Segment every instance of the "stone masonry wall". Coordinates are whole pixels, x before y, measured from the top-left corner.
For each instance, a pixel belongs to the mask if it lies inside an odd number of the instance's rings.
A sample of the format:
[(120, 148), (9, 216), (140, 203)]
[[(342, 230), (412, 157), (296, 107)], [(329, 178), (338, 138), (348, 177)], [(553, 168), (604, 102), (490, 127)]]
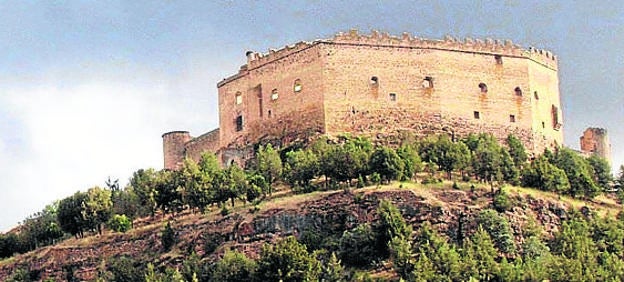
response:
[[(299, 132), (324, 132), (324, 126), (322, 70), (323, 64), (319, 50), (318, 45), (304, 45), (299, 48), (276, 60), (265, 64), (252, 63), (250, 68), (244, 67), (245, 74), (234, 80), (219, 85), (219, 98), (221, 141), (223, 147), (243, 147), (251, 145), (261, 139), (273, 139)], [(243, 122), (243, 129), (237, 132), (236, 119), (241, 115)], [(237, 105), (236, 94), (242, 95), (242, 101)], [(295, 80), (301, 86), (300, 91), (295, 91)]]
[(396, 136), (407, 131), (421, 136), (445, 132), (460, 136), (473, 132), (489, 132), (502, 140), (510, 133), (517, 135), (531, 153), (541, 153), (543, 149), (563, 144), (562, 124), (563, 120), (559, 94), (556, 57), (549, 52), (532, 48), (524, 49), (510, 41), (464, 39), (463, 42), (449, 36), (443, 40), (427, 40), (404, 34), (399, 37), (373, 31), (370, 35), (361, 35), (353, 30), (347, 33), (340, 33), (331, 39), (302, 42), (263, 54), (247, 52), (247, 62), (237, 73), (218, 84), (220, 119), (220, 142), (190, 142), (187, 151), (192, 157), (205, 149), (227, 153), (223, 160), (243, 160), (251, 145), (265, 141), (284, 143), (318, 134), (335, 135), (345, 133), (361, 134), (380, 137)]
[(189, 157), (195, 161), (199, 161), (203, 152), (211, 152), (216, 153), (220, 148), (220, 132), (219, 128), (192, 139), (187, 143), (185, 145), (186, 149), (185, 152), (185, 156)]

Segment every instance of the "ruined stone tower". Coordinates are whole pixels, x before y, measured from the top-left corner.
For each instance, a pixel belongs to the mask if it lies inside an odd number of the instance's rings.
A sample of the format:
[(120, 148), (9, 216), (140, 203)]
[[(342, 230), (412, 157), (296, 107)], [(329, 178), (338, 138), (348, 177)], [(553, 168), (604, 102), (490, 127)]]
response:
[(595, 155), (601, 157), (605, 159), (611, 164), (611, 145), (608, 137), (607, 130), (602, 128), (587, 128), (584, 132), (580, 139), (580, 148), (583, 153), (590, 155)]

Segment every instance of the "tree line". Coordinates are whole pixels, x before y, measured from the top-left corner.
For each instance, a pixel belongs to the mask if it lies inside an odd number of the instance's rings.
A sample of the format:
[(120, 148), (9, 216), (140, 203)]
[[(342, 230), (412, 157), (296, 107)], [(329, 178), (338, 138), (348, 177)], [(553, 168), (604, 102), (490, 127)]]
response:
[[(224, 215), (229, 212), (228, 205), (233, 206), (239, 201), (255, 204), (272, 195), (277, 182), (287, 183), (297, 193), (385, 183), (395, 180), (414, 181), (418, 172), (423, 183), (440, 182), (440, 172), (449, 180), (486, 182), (492, 185), (506, 183), (540, 189), (574, 197), (591, 198), (608, 189), (612, 180), (609, 164), (603, 159), (593, 156), (586, 159), (570, 149), (560, 148), (553, 152), (547, 150), (532, 161), (519, 139), (511, 134), (502, 145), (491, 134), (471, 134), (465, 138), (456, 140), (446, 135), (433, 136), (417, 141), (405, 141), (397, 147), (375, 146), (368, 138), (343, 136), (333, 139), (322, 137), (309, 144), (298, 144), (279, 150), (269, 144), (258, 147), (255, 157), (243, 169), (235, 163), (223, 168), (214, 154), (204, 153), (198, 162), (187, 158), (179, 171), (144, 169), (135, 171), (124, 189), (120, 189), (117, 181), (107, 180), (105, 188), (93, 187), (84, 192), (78, 192), (53, 204), (23, 221), (18, 228), (20, 232), (0, 235), (0, 257), (7, 257), (15, 253), (22, 253), (44, 245), (52, 244), (70, 235), (82, 238), (86, 232), (99, 233), (106, 227), (115, 231), (124, 232), (131, 228), (133, 219), (146, 216), (153, 216), (158, 212), (172, 215), (186, 209), (202, 213), (211, 207), (219, 207)], [(624, 177), (621, 172), (619, 181)]]

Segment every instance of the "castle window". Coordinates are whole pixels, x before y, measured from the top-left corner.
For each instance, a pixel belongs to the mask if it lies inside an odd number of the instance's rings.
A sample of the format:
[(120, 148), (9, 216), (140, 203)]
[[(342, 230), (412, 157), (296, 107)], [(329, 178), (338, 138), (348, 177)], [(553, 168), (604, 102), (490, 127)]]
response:
[(422, 86), (424, 88), (433, 88), (433, 78), (431, 76), (427, 76), (423, 79)]
[(373, 85), (377, 85), (379, 81), (378, 82), (378, 77), (374, 76), (372, 76), (370, 80), (370, 84)]
[(242, 94), (241, 92), (237, 92), (235, 97), (235, 101), (236, 105), (238, 105), (242, 104)]
[(242, 115), (238, 115), (240, 116), (237, 116), (235, 121), (236, 125), (236, 131), (239, 132), (237, 131), (242, 131), (243, 129), (243, 119)]
[(476, 111), (473, 112), (474, 119), (480, 119), (480, 112)]
[(553, 127), (554, 130), (558, 130), (560, 129), (562, 125), (559, 119), (559, 112), (558, 107), (557, 107), (554, 105), (552, 105), (551, 110), (552, 119)]
[(273, 100), (277, 100), (278, 98), (278, 91), (277, 89), (273, 89), (271, 93), (271, 99)]
[(541, 124), (542, 124), (542, 128), (545, 128), (545, 122), (542, 121)]
[(534, 91), (534, 96), (535, 100), (539, 100), (539, 96), (537, 91)]
[(497, 64), (501, 65), (503, 64), (503, 60), (501, 55), (494, 55), (494, 56), (496, 63)]
[(397, 97), (396, 93), (389, 93), (390, 102), (391, 101), (396, 101)]
[(302, 90), (302, 86), (301, 81), (300, 79), (296, 79), (294, 82), (293, 88), (294, 92), (301, 92)]
[(480, 89), (481, 93), (486, 93), (488, 92), (487, 85), (485, 83), (481, 82), (481, 84), (480, 82), (478, 86)]
[(268, 118), (271, 118), (272, 116), (272, 111), (270, 110), (268, 110)]
[(515, 95), (518, 96), (522, 96), (522, 91), (520, 87), (517, 87), (513, 90), (515, 91)]
[(510, 114), (509, 119), (511, 123), (515, 123), (516, 122), (516, 118), (515, 115), (511, 115)]

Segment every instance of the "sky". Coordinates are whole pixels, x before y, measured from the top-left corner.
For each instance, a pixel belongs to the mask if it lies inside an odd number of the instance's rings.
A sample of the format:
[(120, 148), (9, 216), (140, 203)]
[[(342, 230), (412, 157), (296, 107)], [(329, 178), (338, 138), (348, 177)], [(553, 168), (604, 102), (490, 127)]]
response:
[(530, 46), (550, 50), (558, 56), (565, 140), (567, 146), (578, 149), (579, 137), (587, 126), (607, 128), (612, 143), (614, 168), (624, 163), (624, 87), (624, 2), (618, 1), (325, 1), (9, 1), (0, 1), (0, 232), (5, 231), (52, 202), (97, 185), (104, 186), (107, 178), (118, 179), (124, 186), (133, 172), (141, 168), (163, 168), (161, 134), (175, 130), (188, 130), (195, 137), (218, 126), (216, 82), (235, 73), (245, 61), (245, 51), (251, 50), (264, 52), (303, 40), (312, 41), (354, 28), (367, 34), (374, 29), (397, 35), (407, 32), (419, 37), (439, 39), (447, 35), (458, 37), (509, 39), (526, 48)]

